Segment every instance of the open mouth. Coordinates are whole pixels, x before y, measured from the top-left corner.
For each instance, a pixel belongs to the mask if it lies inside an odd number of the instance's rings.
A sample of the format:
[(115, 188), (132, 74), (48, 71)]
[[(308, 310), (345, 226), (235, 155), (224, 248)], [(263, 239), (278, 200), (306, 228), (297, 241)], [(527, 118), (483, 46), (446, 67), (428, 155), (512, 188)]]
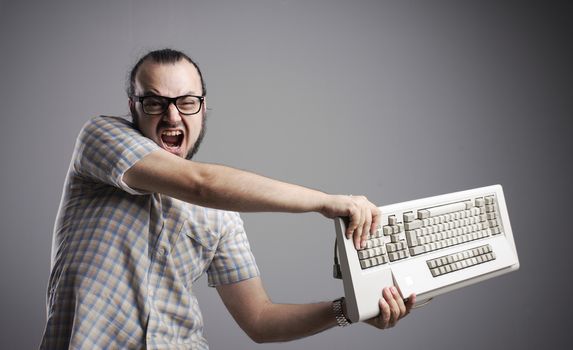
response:
[(161, 140), (165, 148), (169, 151), (174, 153), (179, 151), (181, 147), (183, 140), (184, 136), (182, 130), (164, 130), (161, 134)]

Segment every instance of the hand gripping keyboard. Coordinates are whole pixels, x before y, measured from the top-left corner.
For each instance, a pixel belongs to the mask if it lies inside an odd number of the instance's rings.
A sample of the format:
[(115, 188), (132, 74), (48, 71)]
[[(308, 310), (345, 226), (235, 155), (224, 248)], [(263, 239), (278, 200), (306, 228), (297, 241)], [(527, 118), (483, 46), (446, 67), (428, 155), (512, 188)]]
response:
[(353, 322), (368, 319), (379, 314), (379, 298), (384, 287), (394, 285), (399, 289), (404, 298), (416, 292), (417, 306), (440, 294), (519, 269), (519, 263), (502, 188), (500, 184), (380, 207), (382, 215), (382, 224), (379, 230), (368, 239), (365, 249), (356, 250), (351, 240), (345, 238), (345, 221), (340, 218), (335, 219), (339, 263), (339, 270), (335, 264), (335, 278), (338, 270), (343, 280), (348, 317)]

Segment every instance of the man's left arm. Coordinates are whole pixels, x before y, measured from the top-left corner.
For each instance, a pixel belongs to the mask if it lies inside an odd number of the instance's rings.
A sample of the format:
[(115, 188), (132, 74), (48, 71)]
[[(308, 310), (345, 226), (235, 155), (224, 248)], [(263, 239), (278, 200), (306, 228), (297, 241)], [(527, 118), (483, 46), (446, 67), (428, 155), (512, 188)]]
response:
[[(239, 325), (253, 341), (259, 343), (288, 341), (312, 335), (333, 327), (337, 325), (332, 306), (332, 301), (309, 304), (275, 304), (269, 298), (259, 277), (257, 277), (230, 284), (220, 285), (216, 287), (219, 294), (230, 313)], [(366, 322), (372, 325), (382, 329), (394, 326), (398, 320), (408, 314), (415, 301), (415, 296), (411, 296), (405, 305), (403, 299), (395, 289), (385, 288), (380, 298), (380, 315)]]

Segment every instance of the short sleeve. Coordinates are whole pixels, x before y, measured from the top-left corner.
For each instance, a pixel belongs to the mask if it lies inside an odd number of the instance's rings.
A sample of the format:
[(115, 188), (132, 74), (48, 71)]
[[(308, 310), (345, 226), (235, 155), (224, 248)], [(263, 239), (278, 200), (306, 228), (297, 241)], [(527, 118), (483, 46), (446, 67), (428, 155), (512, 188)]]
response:
[(129, 187), (123, 180), (123, 174), (136, 163), (151, 152), (161, 148), (151, 140), (144, 136), (127, 120), (117, 117), (100, 116), (91, 119), (83, 127), (77, 139), (72, 160), (72, 169), (76, 175), (95, 181), (118, 187), (131, 194), (144, 194)]
[(207, 271), (208, 277), (208, 284), (212, 287), (219, 285), (237, 282), (259, 276), (259, 271), (252, 253), (244, 227), (243, 222), (238, 213), (234, 212), (225, 212), (223, 233), (218, 244), (215, 255)]

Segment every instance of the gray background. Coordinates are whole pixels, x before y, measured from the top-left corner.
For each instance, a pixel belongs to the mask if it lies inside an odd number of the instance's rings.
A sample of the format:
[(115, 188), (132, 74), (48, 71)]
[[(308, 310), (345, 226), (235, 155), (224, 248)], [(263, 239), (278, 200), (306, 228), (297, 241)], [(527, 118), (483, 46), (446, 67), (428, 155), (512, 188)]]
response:
[[(160, 1), (0, 1), (1, 220), (0, 275), (0, 344), (3, 349), (30, 349), (38, 346), (45, 322), (45, 289), (49, 272), (51, 231), (75, 137), (86, 119), (97, 114), (125, 115), (128, 111), (123, 81), (131, 64), (148, 49), (172, 47), (186, 51), (200, 63), (207, 81), (210, 112), (209, 131), (197, 160), (226, 164), (333, 193), (364, 194), (380, 205), (498, 183), (503, 184), (521, 263), (520, 271), (438, 297), (429, 305), (411, 314), (395, 328), (384, 332), (365, 325), (333, 330), (289, 344), (255, 345), (244, 335), (225, 310), (216, 293), (202, 278), (196, 286), (206, 323), (206, 334), (213, 349), (415, 349), (501, 349), (534, 348), (559, 349), (571, 344), (572, 242), (570, 224), (572, 204), (571, 168), (573, 99), (573, 9), (571, 2), (539, 1)], [(333, 223), (316, 214), (264, 214), (245, 214), (248, 233), (268, 292), (274, 301), (296, 303), (333, 299), (342, 295), (342, 282), (331, 278)]]

